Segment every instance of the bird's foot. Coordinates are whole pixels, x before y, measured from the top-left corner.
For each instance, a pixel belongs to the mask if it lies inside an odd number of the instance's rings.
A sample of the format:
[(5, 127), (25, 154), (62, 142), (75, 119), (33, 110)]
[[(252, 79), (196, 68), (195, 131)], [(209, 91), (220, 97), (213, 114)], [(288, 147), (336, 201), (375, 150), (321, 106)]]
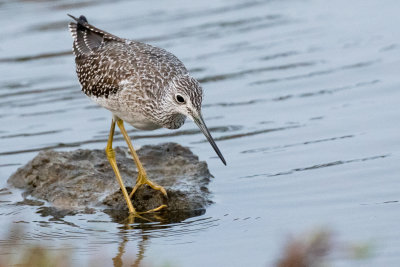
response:
[[(137, 190), (141, 185), (145, 185), (145, 184), (149, 186), (155, 190), (161, 191), (165, 197), (168, 197), (165, 188), (155, 183), (148, 179), (146, 174), (144, 172), (144, 174), (140, 172), (139, 173), (136, 183), (129, 196), (129, 198), (133, 198), (132, 197)], [(135, 213), (139, 214), (143, 214), (147, 213), (156, 212), (162, 210), (162, 209), (167, 207), (167, 205), (163, 204), (158, 207), (144, 212), (136, 212), (135, 210)]]

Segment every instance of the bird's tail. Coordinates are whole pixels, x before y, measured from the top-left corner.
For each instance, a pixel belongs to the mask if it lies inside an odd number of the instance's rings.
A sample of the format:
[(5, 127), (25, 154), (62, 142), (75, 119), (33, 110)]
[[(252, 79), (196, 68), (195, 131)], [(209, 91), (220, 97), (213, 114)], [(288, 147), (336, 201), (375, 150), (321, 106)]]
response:
[(69, 14), (67, 15), (76, 21), (74, 22), (69, 22), (69, 30), (71, 34), (74, 41), (73, 46), (73, 50), (76, 56), (82, 55), (86, 55), (90, 54), (98, 49), (103, 42), (107, 41), (121, 41), (121, 38), (99, 29), (88, 23), (86, 17), (82, 15), (78, 18), (77, 18)]

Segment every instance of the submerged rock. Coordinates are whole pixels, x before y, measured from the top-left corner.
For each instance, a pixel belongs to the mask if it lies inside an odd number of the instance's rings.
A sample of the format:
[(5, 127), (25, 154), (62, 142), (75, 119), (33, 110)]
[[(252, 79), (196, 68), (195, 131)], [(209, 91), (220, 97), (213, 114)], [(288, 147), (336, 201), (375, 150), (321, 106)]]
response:
[[(24, 166), (18, 169), (8, 180), (11, 185), (25, 190), (24, 195), (30, 195), (36, 198), (50, 202), (55, 208), (71, 210), (83, 210), (88, 207), (101, 206), (114, 211), (118, 210), (128, 213), (126, 203), (112, 169), (103, 150), (94, 150), (81, 149), (73, 151), (63, 152), (49, 150), (40, 152), (37, 156)], [(150, 179), (167, 189), (168, 198), (164, 197), (161, 192), (152, 189), (146, 185), (140, 187), (134, 195), (132, 203), (138, 211), (149, 210), (166, 203), (168, 207), (164, 212), (174, 214), (178, 217), (189, 217), (204, 212), (206, 206), (210, 204), (208, 186), (211, 176), (206, 163), (202, 161), (187, 148), (174, 143), (166, 143), (162, 145), (144, 146), (137, 151)], [(123, 147), (116, 147), (117, 163), (122, 177), (129, 193), (134, 185), (137, 177), (136, 167), (128, 149)]]

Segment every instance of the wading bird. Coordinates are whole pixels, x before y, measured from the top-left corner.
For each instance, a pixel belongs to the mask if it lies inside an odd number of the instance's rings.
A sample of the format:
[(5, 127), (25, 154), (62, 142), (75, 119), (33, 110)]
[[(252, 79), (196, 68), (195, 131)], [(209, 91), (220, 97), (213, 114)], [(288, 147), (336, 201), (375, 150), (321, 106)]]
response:
[[(83, 15), (78, 18), (69, 15), (75, 22), (69, 22), (69, 29), (73, 39), (73, 52), (75, 56), (76, 70), (83, 92), (98, 104), (112, 112), (112, 121), (106, 151), (107, 157), (114, 171), (127, 204), (130, 214), (137, 214), (132, 204), (131, 199), (138, 187), (145, 184), (167, 196), (166, 190), (161, 186), (149, 180), (143, 167), (133, 147), (130, 139), (124, 127), (124, 121), (141, 130), (152, 130), (160, 128), (177, 129), (183, 125), (187, 116), (194, 121), (210, 143), (221, 160), (226, 165), (224, 158), (214, 141), (202, 118), (201, 108), (203, 93), (202, 88), (198, 81), (191, 76), (185, 66), (177, 57), (163, 49), (139, 42), (121, 38), (99, 29), (91, 25)], [(117, 124), (129, 148), (138, 170), (138, 176), (133, 190), (128, 194), (118, 169), (116, 161), (115, 152), (112, 147), (115, 125)], [(157, 211), (167, 206), (162, 205), (147, 212)]]

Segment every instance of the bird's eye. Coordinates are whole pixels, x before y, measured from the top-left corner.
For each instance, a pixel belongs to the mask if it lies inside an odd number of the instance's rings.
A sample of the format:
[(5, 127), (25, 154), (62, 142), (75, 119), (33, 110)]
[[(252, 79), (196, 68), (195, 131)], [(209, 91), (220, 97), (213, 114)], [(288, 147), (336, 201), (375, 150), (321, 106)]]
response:
[(180, 95), (178, 95), (180, 94), (176, 95), (176, 100), (177, 102), (182, 104), (185, 103), (185, 99)]

